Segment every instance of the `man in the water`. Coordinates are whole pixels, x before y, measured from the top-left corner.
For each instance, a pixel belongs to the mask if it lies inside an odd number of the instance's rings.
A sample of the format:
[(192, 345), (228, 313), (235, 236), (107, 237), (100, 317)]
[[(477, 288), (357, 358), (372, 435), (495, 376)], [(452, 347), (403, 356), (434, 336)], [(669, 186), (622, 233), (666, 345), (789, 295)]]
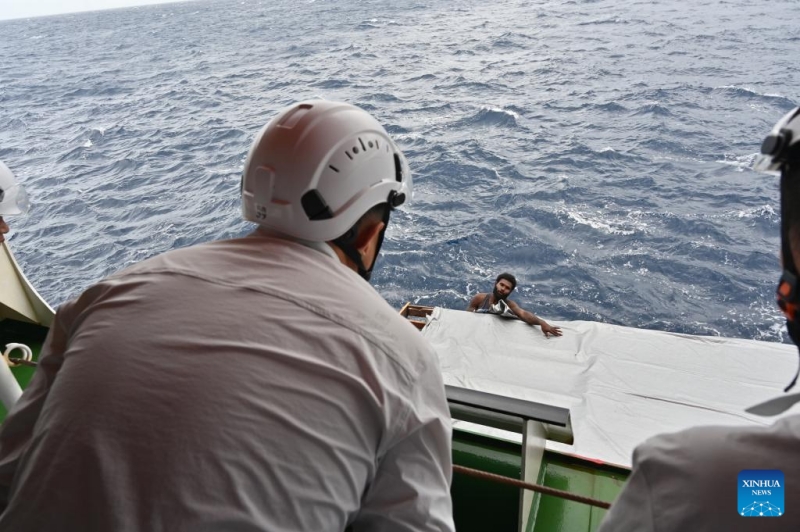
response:
[(532, 326), (539, 325), (546, 337), (562, 335), (561, 329), (550, 325), (544, 320), (532, 313), (522, 308), (515, 302), (508, 297), (516, 287), (517, 283), (516, 279), (511, 273), (501, 273), (496, 279), (492, 293), (479, 293), (473, 297), (466, 311), (470, 312), (489, 313), (508, 316), (515, 316)]

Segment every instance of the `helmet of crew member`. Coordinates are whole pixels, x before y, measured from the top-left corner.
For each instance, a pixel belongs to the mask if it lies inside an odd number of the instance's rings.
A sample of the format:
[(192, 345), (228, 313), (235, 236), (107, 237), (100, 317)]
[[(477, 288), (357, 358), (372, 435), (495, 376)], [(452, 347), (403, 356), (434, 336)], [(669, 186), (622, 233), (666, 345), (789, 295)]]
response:
[(764, 140), (761, 147), (761, 155), (755, 162), (753, 167), (756, 171), (779, 174), (783, 170), (790, 170), (786, 166), (791, 162), (795, 165), (800, 164), (800, 107), (797, 107), (782, 117), (775, 125), (772, 130)]
[(23, 186), (18, 183), (13, 174), (4, 163), (0, 162), (0, 216), (24, 214), (28, 212), (30, 206), (27, 194)]
[[(406, 159), (382, 126), (366, 111), (350, 104), (324, 100), (311, 100), (295, 104), (281, 111), (258, 134), (250, 149), (244, 166), (241, 188), (243, 215), (245, 219), (292, 238), (314, 242), (333, 242), (357, 265), (359, 274), (368, 281), (372, 271), (365, 268), (360, 255), (355, 248), (355, 225), (366, 212), (380, 204), (388, 204), (383, 223), (388, 224), (389, 212), (411, 198), (412, 180)], [(385, 226), (376, 245), (376, 259), (383, 240)]]
[(245, 162), (242, 179), (242, 206), (245, 219), (293, 238), (315, 242), (333, 241), (347, 233), (366, 212), (380, 203), (387, 203), (393, 209), (411, 198), (412, 180), (405, 157), (378, 121), (365, 111), (351, 104), (322, 100), (311, 100), (295, 104), (281, 111), (256, 136)]

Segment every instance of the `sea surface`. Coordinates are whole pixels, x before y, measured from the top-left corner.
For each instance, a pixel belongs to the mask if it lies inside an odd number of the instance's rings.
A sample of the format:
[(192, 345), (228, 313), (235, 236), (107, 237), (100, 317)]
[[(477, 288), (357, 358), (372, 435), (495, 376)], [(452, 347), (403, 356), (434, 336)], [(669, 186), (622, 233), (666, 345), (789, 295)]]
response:
[(762, 139), (779, 117), (800, 103), (800, 4), (797, 0), (525, 1), (435, 0), (221, 0), (192, 2), (0, 22), (0, 157), (28, 188), (35, 206), (26, 218), (11, 218), (10, 244), (30, 280), (54, 307), (110, 273), (166, 250), (246, 234), (253, 227), (240, 219), (238, 191), (241, 170), (251, 139), (276, 111), (297, 100), (311, 98), (341, 99), (360, 105), (379, 118), (406, 153), (414, 174), (414, 202), (393, 217), (373, 284), (395, 308), (406, 301), (463, 309), (474, 293), (490, 290), (496, 273), (509, 270), (520, 280), (516, 301), (549, 321), (590, 320), (683, 333), (787, 341), (773, 295), (779, 272), (779, 219), (777, 178), (750, 171)]

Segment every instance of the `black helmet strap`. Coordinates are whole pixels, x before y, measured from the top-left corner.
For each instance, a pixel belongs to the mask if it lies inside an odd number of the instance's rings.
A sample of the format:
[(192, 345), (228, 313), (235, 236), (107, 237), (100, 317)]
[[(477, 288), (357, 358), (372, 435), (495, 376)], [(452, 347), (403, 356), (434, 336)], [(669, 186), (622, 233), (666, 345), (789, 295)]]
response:
[(370, 281), (372, 272), (376, 263), (383, 243), (386, 230), (388, 226), (391, 211), (393, 207), (390, 203), (385, 210), (383, 220), (384, 226), (379, 234), (374, 257), (371, 267), (367, 270), (363, 262), (363, 258), (356, 247), (357, 238), (359, 233), (357, 226), (350, 229), (343, 235), (334, 240), (333, 243), (343, 251), (347, 257), (351, 259), (356, 265), (358, 270), (358, 274), (368, 282)]

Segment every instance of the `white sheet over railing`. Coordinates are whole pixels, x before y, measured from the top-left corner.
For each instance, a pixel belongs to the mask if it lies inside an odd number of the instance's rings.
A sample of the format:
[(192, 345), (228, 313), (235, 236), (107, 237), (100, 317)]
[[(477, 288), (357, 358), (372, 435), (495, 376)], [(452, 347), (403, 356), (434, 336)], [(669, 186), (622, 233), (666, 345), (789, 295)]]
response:
[[(487, 392), (570, 408), (575, 439), (573, 445), (547, 442), (551, 449), (630, 468), (632, 448), (655, 434), (701, 425), (770, 424), (777, 418), (764, 418), (744, 413), (745, 408), (780, 394), (793, 375), (798, 363), (797, 349), (790, 345), (749, 340), (677, 334), (582, 321), (551, 323), (562, 328), (563, 337), (546, 339), (538, 327), (496, 316), (436, 308), (422, 332), (437, 351), (446, 383)], [(784, 415), (800, 411), (796, 405)]]

